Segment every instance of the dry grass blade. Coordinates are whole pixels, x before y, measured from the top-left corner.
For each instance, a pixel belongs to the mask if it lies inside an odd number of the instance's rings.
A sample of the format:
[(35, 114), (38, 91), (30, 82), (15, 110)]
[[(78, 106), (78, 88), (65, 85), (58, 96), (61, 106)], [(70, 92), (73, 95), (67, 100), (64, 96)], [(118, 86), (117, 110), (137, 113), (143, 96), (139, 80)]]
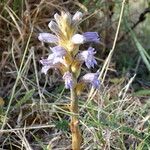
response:
[(28, 41), (26, 45), (26, 46), (23, 56), (20, 67), (17, 73), (17, 77), (14, 85), (12, 91), (11, 97), (9, 103), (7, 107), (7, 111), (6, 111), (5, 115), (1, 129), (2, 131), (5, 125), (6, 125), (7, 117), (9, 111), (13, 98), (13, 97), (15, 93), (16, 87), (21, 75), (20, 72), (21, 74), (22, 69), (25, 59), (26, 54), (28, 49), (28, 47), (30, 40), (33, 30), (32, 28), (32, 31), (29, 36)]
[[(120, 10), (120, 15), (117, 28), (115, 37), (111, 51), (110, 50), (109, 54), (106, 59), (102, 68), (100, 72), (99, 79), (102, 79), (101, 82), (102, 85), (105, 79), (106, 74), (108, 70), (109, 65), (111, 60), (111, 58), (115, 49), (116, 44), (118, 36), (121, 23), (122, 17), (123, 17), (123, 13), (125, 5), (126, 0), (123, 0), (122, 3), (121, 12)], [(97, 92), (98, 91), (93, 89), (95, 88), (92, 88), (90, 92), (88, 97), (88, 101), (92, 99), (93, 99), (93, 98)], [(103, 78), (102, 76), (103, 74)]]
[(1, 130), (2, 133), (7, 133), (11, 132), (22, 131), (27, 130), (25, 131), (29, 130), (40, 129), (49, 128), (53, 128), (56, 126), (54, 125), (38, 125), (40, 126), (36, 125), (38, 126), (31, 126), (27, 127), (27, 126), (23, 128), (17, 128), (13, 129)]
[[(134, 149), (141, 150), (148, 150), (150, 138), (149, 128), (150, 122), (149, 123), (150, 116), (149, 112), (150, 106), (150, 102), (149, 63), (150, 57), (149, 52), (149, 33), (150, 33), (148, 12), (143, 16), (144, 10), (149, 10), (149, 5), (147, 1), (140, 0), (136, 1), (122, 0), (117, 1), (111, 0), (94, 1), (86, 0), (75, 1), (69, 0), (1, 0), (0, 5), (0, 86), (0, 150), (15, 150), (71, 150), (71, 137), (69, 125), (70, 120), (70, 116), (77, 116), (79, 119), (79, 124), (82, 132), (83, 138), (81, 149), (88, 150), (109, 150), (113, 149), (118, 150)], [(100, 35), (100, 43), (96, 44), (93, 42), (80, 45), (80, 50), (86, 50), (91, 46), (95, 48), (97, 65), (89, 70), (82, 66), (83, 74), (76, 80), (79, 81), (88, 72), (94, 72), (98, 69), (101, 86), (99, 90), (91, 89), (91, 85), (87, 86), (85, 90), (79, 97), (79, 115), (70, 112), (68, 103), (71, 101), (69, 91), (65, 89), (63, 81), (58, 70), (50, 70), (46, 76), (41, 73), (42, 64), (40, 62), (41, 58), (45, 59), (52, 52), (48, 49), (56, 44), (42, 43), (38, 40), (39, 33), (44, 32), (52, 33), (47, 25), (52, 20), (55, 13), (61, 14), (61, 11), (69, 12), (73, 15), (77, 11), (82, 11), (84, 17), (80, 22), (78, 33), (91, 32), (95, 31)], [(142, 20), (135, 29), (133, 28), (142, 15)]]

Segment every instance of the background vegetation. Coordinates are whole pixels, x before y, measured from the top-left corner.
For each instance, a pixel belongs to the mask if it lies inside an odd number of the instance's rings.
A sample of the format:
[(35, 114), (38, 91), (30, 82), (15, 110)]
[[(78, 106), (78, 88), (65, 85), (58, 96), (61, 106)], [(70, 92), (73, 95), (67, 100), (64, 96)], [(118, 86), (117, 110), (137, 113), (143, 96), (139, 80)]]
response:
[[(93, 92), (89, 86), (80, 98), (80, 123), (84, 138), (83, 142), (82, 149), (87, 150), (150, 150), (150, 41), (150, 0), (144, 0), (73, 0), (0, 0), (0, 123), (1, 127), (0, 134), (0, 149), (13, 150), (19, 149), (34, 150), (70, 150), (70, 133), (68, 125), (69, 119), (69, 113), (66, 106), (69, 101), (69, 92), (64, 89), (64, 85), (60, 76), (54, 71), (49, 72), (47, 76), (41, 74), (41, 65), (39, 61), (42, 57), (49, 54), (49, 45), (40, 43), (37, 38), (39, 33), (44, 32), (51, 32), (47, 26), (55, 13), (60, 13), (61, 10), (68, 11), (73, 14), (78, 10), (83, 12), (85, 16), (80, 26), (81, 32), (88, 31), (97, 31), (101, 36), (101, 43), (95, 46), (98, 64), (94, 71), (100, 68), (101, 87), (99, 91)], [(119, 19), (120, 16), (121, 22), (118, 35), (116, 35)], [(121, 18), (121, 7), (124, 13)], [(86, 45), (83, 49), (87, 49), (88, 45)]]

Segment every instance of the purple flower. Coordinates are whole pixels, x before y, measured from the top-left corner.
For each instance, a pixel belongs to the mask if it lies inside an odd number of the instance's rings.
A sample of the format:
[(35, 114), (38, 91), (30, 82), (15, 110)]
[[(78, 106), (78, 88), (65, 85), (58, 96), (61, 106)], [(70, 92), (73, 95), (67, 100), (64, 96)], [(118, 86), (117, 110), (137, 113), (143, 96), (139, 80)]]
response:
[(51, 49), (53, 53), (49, 55), (47, 59), (44, 59), (40, 60), (40, 62), (43, 66), (42, 68), (42, 72), (46, 74), (49, 69), (51, 68), (55, 68), (59, 67), (59, 64), (62, 63), (63, 65), (67, 65), (64, 60), (63, 58), (66, 54), (66, 50), (60, 46), (56, 46), (52, 48), (49, 49)]
[(50, 46), (51, 51), (54, 53), (55, 57), (61, 57), (65, 56), (67, 52), (66, 51), (63, 47), (59, 46), (56, 46), (51, 48)]
[(65, 81), (65, 88), (67, 89), (71, 89), (73, 86), (73, 77), (72, 72), (71, 74), (68, 70), (68, 72), (65, 72), (63, 76), (63, 80)]
[(55, 35), (48, 33), (40, 33), (38, 37), (38, 38), (41, 42), (52, 43), (57, 43), (58, 41), (57, 35), (56, 37)]
[(52, 51), (54, 56), (53, 59), (53, 64), (61, 63), (62, 64), (66, 66), (67, 66), (66, 61), (65, 63), (64, 57), (67, 53), (65, 49), (63, 47), (59, 46), (54, 46), (56, 47), (50, 48)]
[(86, 42), (94, 42), (98, 43), (100, 39), (100, 38), (97, 32), (86, 32), (82, 34), (84, 37)]
[(75, 34), (72, 38), (72, 42), (75, 44), (82, 44), (88, 42), (94, 42), (98, 43), (100, 39), (98, 33), (96, 32), (86, 32), (81, 35), (82, 34)]
[(100, 82), (98, 78), (99, 74), (97, 73), (88, 73), (82, 77), (82, 81), (86, 83), (91, 83), (94, 88), (99, 88), (100, 86)]
[(78, 54), (78, 56), (77, 56), (80, 61), (84, 61), (86, 65), (89, 69), (92, 67), (94, 68), (94, 65), (98, 64), (97, 63), (94, 57), (94, 54), (97, 52), (94, 51), (95, 49), (91, 47), (89, 47), (87, 51), (84, 51)]
[(50, 68), (54, 68), (53, 59), (53, 54), (50, 54), (48, 58), (46, 59), (44, 59), (40, 60), (40, 62), (43, 66), (41, 72), (45, 74), (47, 74), (47, 72)]

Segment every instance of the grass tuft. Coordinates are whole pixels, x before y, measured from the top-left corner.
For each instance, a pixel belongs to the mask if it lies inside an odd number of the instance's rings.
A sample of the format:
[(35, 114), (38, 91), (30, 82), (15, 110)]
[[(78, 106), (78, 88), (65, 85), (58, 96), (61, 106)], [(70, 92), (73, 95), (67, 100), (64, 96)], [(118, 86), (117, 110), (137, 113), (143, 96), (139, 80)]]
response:
[[(97, 31), (101, 36), (101, 42), (95, 46), (98, 65), (91, 72), (99, 69), (100, 75), (101, 85), (100, 89), (96, 91), (88, 87), (82, 94), (79, 101), (80, 107), (80, 126), (82, 130), (83, 138), (82, 149), (89, 150), (127, 150), (146, 150), (150, 149), (150, 97), (150, 84), (149, 80), (150, 75), (149, 26), (149, 11), (145, 16), (145, 20), (139, 23), (137, 23), (142, 13), (149, 8), (148, 2), (140, 0), (135, 2), (122, 0), (118, 1), (104, 0), (106, 1), (96, 1), (82, 0), (78, 1), (48, 0), (16, 0), (12, 1), (0, 0), (0, 84), (0, 149), (21, 150), (21, 149), (32, 150), (70, 150), (71, 138), (68, 122), (71, 115), (68, 109), (68, 104), (70, 101), (68, 91), (64, 89), (62, 78), (60, 78), (57, 71), (50, 71), (48, 75), (41, 74), (41, 65), (39, 61), (42, 57), (48, 55), (50, 45), (40, 43), (37, 38), (39, 33), (44, 32), (52, 32), (48, 29), (47, 25), (55, 13), (60, 13), (61, 9), (73, 13), (80, 9), (85, 15), (85, 19), (81, 21), (80, 31)], [(84, 50), (91, 45), (85, 45), (80, 48)], [(86, 69), (82, 69), (86, 72)]]

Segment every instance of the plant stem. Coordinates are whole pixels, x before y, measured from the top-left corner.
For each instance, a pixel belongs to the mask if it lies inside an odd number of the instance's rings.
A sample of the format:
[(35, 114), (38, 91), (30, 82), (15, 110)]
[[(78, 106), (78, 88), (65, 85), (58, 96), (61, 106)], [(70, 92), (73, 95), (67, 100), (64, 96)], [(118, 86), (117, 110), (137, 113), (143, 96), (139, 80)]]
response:
[(78, 107), (78, 102), (77, 95), (74, 88), (72, 88), (71, 91), (71, 101), (70, 110), (72, 114), (71, 118), (70, 127), (72, 134), (72, 150), (80, 150), (81, 142), (82, 142), (82, 138), (81, 133), (79, 127), (79, 123), (78, 114), (79, 116)]

